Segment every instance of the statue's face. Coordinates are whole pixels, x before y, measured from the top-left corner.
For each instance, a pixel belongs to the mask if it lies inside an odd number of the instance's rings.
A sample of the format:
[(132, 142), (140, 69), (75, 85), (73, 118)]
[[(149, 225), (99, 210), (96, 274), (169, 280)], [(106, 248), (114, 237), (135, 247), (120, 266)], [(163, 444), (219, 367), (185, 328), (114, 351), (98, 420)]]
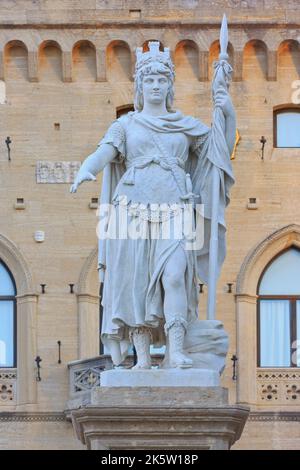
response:
[(168, 93), (169, 87), (169, 82), (168, 78), (164, 75), (160, 74), (151, 74), (144, 76), (143, 81), (143, 86), (142, 86), (144, 101), (151, 104), (159, 104), (163, 102), (166, 102), (166, 98)]

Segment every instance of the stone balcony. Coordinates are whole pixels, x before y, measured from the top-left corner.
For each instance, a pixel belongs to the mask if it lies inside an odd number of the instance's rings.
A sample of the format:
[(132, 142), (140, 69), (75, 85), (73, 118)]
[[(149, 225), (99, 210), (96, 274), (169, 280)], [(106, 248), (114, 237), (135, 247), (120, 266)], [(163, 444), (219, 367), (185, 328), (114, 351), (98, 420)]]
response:
[(300, 402), (300, 372), (299, 368), (259, 368), (257, 371), (257, 404), (269, 405), (292, 406), (299, 406)]
[[(69, 419), (70, 415), (70, 411), (79, 408), (83, 407), (91, 403), (91, 393), (94, 388), (101, 386), (100, 376), (101, 372), (114, 368), (109, 354), (95, 357), (81, 360), (73, 361), (68, 364), (69, 374), (69, 399), (66, 408), (66, 414)], [(133, 366), (134, 360), (133, 356), (128, 356), (119, 368), (130, 368)], [(153, 366), (158, 366), (161, 361), (163, 356), (159, 354), (152, 354), (152, 362)]]

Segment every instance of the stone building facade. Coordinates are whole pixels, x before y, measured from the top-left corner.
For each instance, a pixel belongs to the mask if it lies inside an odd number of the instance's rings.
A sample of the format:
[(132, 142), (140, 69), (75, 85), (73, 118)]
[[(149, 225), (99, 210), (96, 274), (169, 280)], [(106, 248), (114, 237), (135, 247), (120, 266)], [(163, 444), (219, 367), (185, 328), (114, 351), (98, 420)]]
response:
[[(135, 48), (155, 39), (170, 48), (176, 67), (176, 107), (210, 124), (211, 114), (210, 82), (213, 61), (217, 58), (219, 28), (223, 11), (227, 13), (230, 31), (230, 59), (235, 69), (231, 92), (237, 115), (240, 138), (233, 163), (236, 180), (227, 214), (228, 252), (218, 286), (217, 315), (230, 335), (230, 349), (222, 384), (230, 389), (230, 401), (251, 405), (251, 415), (237, 449), (296, 449), (300, 447), (300, 370), (298, 366), (258, 367), (258, 285), (262, 275), (274, 258), (289, 249), (300, 247), (300, 147), (277, 147), (275, 123), (278, 110), (297, 111), (300, 106), (300, 3), (296, 0), (161, 0), (143, 1), (129, 0), (2, 0), (0, 6), (0, 261), (16, 286), (11, 298), (16, 310), (15, 359), (8, 367), (0, 367), (0, 449), (80, 449), (81, 445), (74, 435), (67, 410), (87, 399), (90, 388), (98, 383), (100, 370), (108, 358), (99, 359), (99, 286), (97, 276), (96, 208), (101, 180), (82, 185), (77, 195), (69, 195), (69, 184), (83, 159), (93, 151), (108, 126), (119, 113), (132, 106)], [(200, 296), (200, 317), (204, 318), (207, 293), (205, 286)], [(262, 135), (267, 141), (262, 151)], [(1, 329), (1, 295), (0, 291), (0, 333)]]

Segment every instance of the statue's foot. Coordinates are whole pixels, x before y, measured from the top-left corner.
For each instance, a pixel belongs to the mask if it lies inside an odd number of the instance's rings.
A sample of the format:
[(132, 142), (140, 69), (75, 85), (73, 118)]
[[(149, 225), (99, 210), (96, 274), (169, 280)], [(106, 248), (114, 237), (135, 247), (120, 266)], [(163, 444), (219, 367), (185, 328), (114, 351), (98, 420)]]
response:
[(140, 370), (151, 369), (151, 363), (142, 361), (138, 361), (136, 365), (131, 368), (131, 370)]
[(193, 365), (193, 361), (185, 355), (181, 353), (177, 352), (178, 353), (173, 354), (170, 361), (170, 366), (173, 368), (191, 368)]

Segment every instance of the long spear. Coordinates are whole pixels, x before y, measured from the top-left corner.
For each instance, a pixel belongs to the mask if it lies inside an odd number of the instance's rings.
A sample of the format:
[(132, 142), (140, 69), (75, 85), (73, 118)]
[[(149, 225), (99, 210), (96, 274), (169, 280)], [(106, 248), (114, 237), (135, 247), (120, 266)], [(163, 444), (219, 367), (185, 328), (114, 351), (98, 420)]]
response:
[[(211, 206), (211, 229), (209, 251), (208, 293), (207, 314), (207, 320), (212, 320), (215, 318), (216, 296), (216, 291), (218, 275), (218, 218), (220, 187), (220, 180), (219, 169), (213, 164), (212, 171), (212, 183)], [(221, 64), (221, 61), (227, 61), (228, 57), (227, 51), (228, 43), (228, 29), (226, 16), (224, 13), (220, 33), (220, 47), (219, 62), (217, 63), (212, 88), (214, 96), (218, 87), (227, 89), (224, 70)], [(215, 107), (214, 111), (213, 128), (214, 135), (217, 137), (220, 130), (225, 134), (225, 119), (222, 111), (219, 107)]]

